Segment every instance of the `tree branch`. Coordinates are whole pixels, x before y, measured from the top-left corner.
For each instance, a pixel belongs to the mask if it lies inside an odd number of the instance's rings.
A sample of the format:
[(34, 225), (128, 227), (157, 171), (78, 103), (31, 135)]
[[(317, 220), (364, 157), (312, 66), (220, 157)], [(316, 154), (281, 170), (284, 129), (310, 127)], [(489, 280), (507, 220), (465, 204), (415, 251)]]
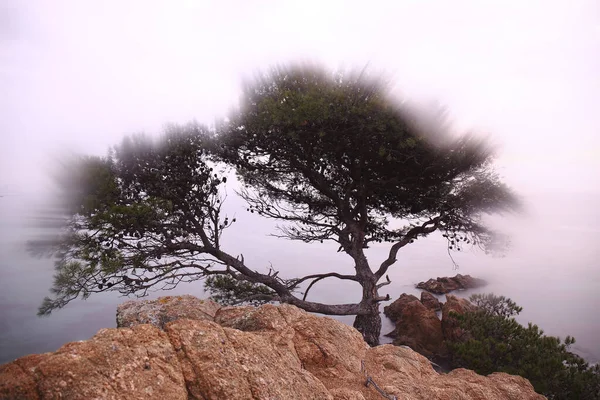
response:
[(376, 288), (379, 289), (382, 287), (383, 287), (390, 284), (391, 282), (391, 280), (390, 280), (388, 275), (386, 275), (386, 282), (381, 283), (376, 285)]
[[(347, 315), (368, 314), (369, 310), (360, 304), (347, 304), (331, 305), (306, 301), (298, 298), (294, 296), (288, 286), (278, 278), (271, 275), (262, 274), (252, 270), (246, 266), (238, 259), (214, 247), (208, 250), (209, 253), (243, 275), (248, 282), (263, 284), (273, 290), (277, 293), (280, 302), (294, 305), (305, 310), (305, 311), (319, 313), (327, 315)], [(355, 279), (351, 276), (347, 276), (341, 279)]]
[(389, 294), (385, 295), (387, 296), (378, 296), (373, 299), (376, 302), (389, 301), (391, 299)]
[(321, 279), (329, 277), (335, 277), (339, 279), (346, 280), (353, 280), (358, 282), (360, 280), (354, 275), (343, 275), (338, 273), (332, 272), (332, 273), (308, 275), (298, 279), (294, 279), (293, 285), (288, 286), (288, 290), (292, 290), (296, 287), (301, 283), (307, 280), (316, 278)]
[[(358, 279), (356, 276), (346, 275), (342, 275), (335, 273), (329, 273), (327, 274), (323, 274), (315, 279), (310, 283), (303, 296), (303, 301), (305, 301), (309, 291), (312, 287), (315, 284), (319, 281), (326, 278), (331, 277), (336, 277), (340, 279), (344, 279), (358, 281)], [(304, 276), (303, 280), (307, 278), (305, 277)]]
[(402, 248), (420, 235), (425, 235), (435, 231), (439, 226), (441, 216), (438, 216), (427, 221), (420, 226), (414, 227), (407, 232), (402, 239), (394, 244), (391, 248), (387, 259), (383, 261), (379, 268), (375, 274), (377, 280), (381, 278), (387, 271), (389, 267), (396, 262), (396, 256), (400, 248)]

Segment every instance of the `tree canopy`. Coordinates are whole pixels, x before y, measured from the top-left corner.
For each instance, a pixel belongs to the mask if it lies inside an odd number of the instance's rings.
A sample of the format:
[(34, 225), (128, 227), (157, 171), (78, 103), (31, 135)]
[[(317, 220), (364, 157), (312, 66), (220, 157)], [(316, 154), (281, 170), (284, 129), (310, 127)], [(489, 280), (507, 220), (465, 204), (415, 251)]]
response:
[[(493, 149), (486, 140), (474, 135), (454, 137), (441, 126), (429, 123), (429, 130), (421, 129), (416, 113), (393, 99), (382, 81), (352, 74), (329, 74), (319, 68), (308, 66), (294, 69), (278, 68), (258, 79), (244, 91), (240, 113), (229, 122), (230, 129), (221, 135), (223, 160), (234, 165), (249, 190), (241, 194), (262, 216), (290, 222), (292, 226), (283, 230), (283, 236), (308, 242), (330, 240), (338, 241), (345, 251), (351, 251), (353, 239), (359, 247), (372, 242), (396, 242), (417, 237), (436, 229), (469, 234), (469, 242), (483, 246), (490, 245), (493, 237), (480, 220), (481, 214), (511, 209), (517, 205), (516, 197), (499, 180), (492, 168)], [(390, 226), (392, 220), (409, 222), (403, 229), (396, 229)], [(385, 273), (385, 266), (377, 272)], [(426, 225), (415, 229), (415, 224)]]
[[(70, 171), (63, 187), (68, 194), (65, 230), (56, 241), (40, 241), (31, 248), (38, 252), (46, 251), (57, 256), (57, 271), (52, 298), (47, 298), (39, 312), (45, 315), (76, 297), (104, 290), (117, 290), (124, 294), (143, 294), (152, 287), (171, 288), (180, 282), (206, 278), (213, 296), (224, 301), (276, 301), (294, 304), (308, 311), (337, 315), (357, 315), (355, 325), (370, 344), (378, 344), (381, 324), (378, 304), (390, 297), (377, 293), (390, 280), (380, 283), (402, 247), (438, 230), (447, 238), (448, 249), (460, 251), (466, 244), (491, 249), (500, 242), (483, 221), (484, 214), (514, 210), (519, 204), (514, 194), (500, 181), (493, 169), (493, 149), (487, 141), (475, 135), (454, 136), (445, 124), (420, 120), (417, 113), (394, 99), (384, 81), (364, 74), (332, 73), (318, 67), (303, 65), (290, 68), (276, 68), (244, 86), (240, 108), (213, 131), (195, 124), (170, 130), (159, 142), (142, 136), (127, 138), (106, 157), (87, 157)], [(220, 211), (224, 195), (219, 189), (226, 179), (215, 167), (222, 164), (234, 168), (242, 184), (239, 194), (248, 202), (248, 210), (282, 222), (278, 236), (307, 243), (333, 241), (352, 259), (352, 269), (297, 277), (277, 268), (261, 272), (246, 265), (243, 257), (233, 257), (235, 249), (222, 249), (220, 237), (235, 222)], [(326, 277), (353, 281), (362, 286), (362, 300), (355, 304), (325, 304), (311, 302), (306, 298), (311, 287)], [(391, 242), (388, 256), (372, 269), (363, 250), (372, 243)]]

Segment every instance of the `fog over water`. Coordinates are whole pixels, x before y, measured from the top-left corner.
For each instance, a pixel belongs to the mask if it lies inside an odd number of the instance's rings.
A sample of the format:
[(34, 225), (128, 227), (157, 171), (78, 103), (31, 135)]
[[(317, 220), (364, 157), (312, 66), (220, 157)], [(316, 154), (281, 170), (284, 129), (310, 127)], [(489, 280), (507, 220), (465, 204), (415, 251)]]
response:
[[(388, 272), (393, 283), (382, 289), (382, 294), (390, 294), (394, 299), (404, 292), (419, 295), (420, 291), (413, 288), (416, 283), (436, 276), (452, 276), (459, 273), (481, 277), (491, 282), (485, 288), (455, 293), (465, 297), (476, 292), (492, 292), (510, 297), (525, 308), (518, 319), (521, 323), (534, 322), (549, 334), (564, 337), (570, 334), (578, 339), (573, 349), (591, 362), (600, 362), (600, 320), (596, 317), (599, 298), (600, 273), (597, 267), (598, 247), (591, 245), (600, 239), (600, 230), (585, 223), (588, 218), (599, 218), (598, 210), (595, 215), (579, 212), (600, 201), (597, 195), (587, 199), (562, 197), (556, 193), (547, 197), (547, 209), (538, 209), (538, 215), (530, 217), (527, 222), (512, 221), (516, 225), (527, 225), (513, 231), (513, 249), (503, 258), (492, 258), (474, 250), (452, 255), (459, 266), (457, 271), (448, 255), (441, 237), (431, 236), (404, 248), (399, 254), (398, 261)], [(30, 207), (35, 201), (24, 196), (7, 196), (0, 206), (4, 221), (0, 233), (0, 305), (0, 363), (29, 353), (52, 351), (69, 341), (87, 339), (102, 328), (115, 326), (115, 306), (127, 299), (112, 293), (95, 294), (85, 301), (77, 300), (48, 317), (40, 318), (34, 314), (51, 283), (53, 268), (51, 260), (30, 258), (26, 253), (24, 239), (37, 233), (27, 223), (31, 219)], [(273, 226), (256, 215), (247, 213), (240, 200), (228, 201), (228, 212), (235, 213), (240, 223), (224, 233), (223, 247), (233, 254), (243, 253), (249, 267), (266, 270), (270, 263), (285, 277), (316, 273), (324, 269), (345, 272), (353, 271), (351, 260), (332, 246), (297, 243), (266, 236), (273, 231)], [(309, 300), (343, 303), (360, 301), (360, 287), (333, 279), (322, 281), (311, 289)], [(189, 294), (203, 297), (202, 282), (182, 285), (173, 291), (152, 293), (151, 299), (160, 295)], [(386, 257), (387, 246), (377, 245), (367, 251), (368, 258), (374, 266)], [(558, 205), (572, 209), (570, 213), (558, 219), (552, 214)], [(393, 325), (384, 317), (383, 333), (391, 332)], [(351, 325), (354, 317), (338, 317)]]
[[(395, 298), (403, 292), (418, 294), (413, 284), (434, 277), (468, 273), (491, 282), (482, 291), (506, 295), (525, 308), (518, 321), (536, 323), (550, 335), (576, 336), (575, 350), (594, 363), (600, 360), (600, 319), (596, 310), (600, 300), (600, 210), (600, 148), (598, 131), (600, 127), (600, 9), (596, 1), (509, 1), (498, 3), (471, 1), (412, 1), (372, 2), (365, 8), (362, 2), (151, 2), (5, 1), (0, 4), (0, 196), (0, 363), (33, 352), (54, 351), (67, 341), (88, 339), (100, 328), (115, 326), (115, 306), (125, 300), (112, 293), (93, 295), (86, 301), (77, 301), (43, 319), (34, 314), (52, 284), (53, 262), (31, 258), (25, 253), (25, 242), (37, 233), (32, 226), (34, 210), (48, 199), (49, 169), (62, 150), (102, 155), (125, 134), (142, 131), (157, 134), (165, 123), (212, 122), (235, 105), (242, 78), (277, 63), (309, 58), (331, 67), (370, 65), (371, 70), (391, 73), (402, 97), (422, 102), (435, 101), (448, 106), (457, 128), (489, 132), (501, 148), (496, 166), (507, 183), (524, 198), (527, 215), (493, 220), (496, 225), (512, 235), (513, 247), (504, 258), (491, 258), (475, 251), (452, 255), (460, 268), (457, 272), (439, 235), (428, 237), (402, 249), (389, 273), (392, 283), (381, 290)], [(272, 263), (285, 277), (326, 270), (351, 271), (350, 258), (329, 245), (309, 245), (268, 237), (275, 224), (245, 212), (245, 207), (231, 192), (226, 204), (230, 213), (237, 213), (239, 222), (224, 234), (224, 248), (232, 254), (243, 253), (250, 268), (261, 269)], [(311, 300), (343, 303), (360, 300), (358, 285), (326, 279), (311, 289)], [(382, 244), (368, 250), (369, 261), (375, 266), (385, 258), (388, 247)], [(168, 293), (203, 295), (201, 282), (181, 286)], [(384, 319), (384, 333), (393, 329)]]

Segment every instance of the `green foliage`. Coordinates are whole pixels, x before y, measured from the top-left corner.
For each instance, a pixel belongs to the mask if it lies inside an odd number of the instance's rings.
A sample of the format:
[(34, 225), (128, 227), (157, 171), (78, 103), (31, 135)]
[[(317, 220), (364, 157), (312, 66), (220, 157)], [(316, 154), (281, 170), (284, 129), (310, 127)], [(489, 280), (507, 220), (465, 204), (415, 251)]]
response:
[(468, 299), (481, 310), (491, 315), (495, 315), (507, 318), (519, 314), (523, 309), (510, 299), (503, 296), (497, 296), (492, 293), (487, 294), (474, 294)]
[(211, 295), (210, 298), (222, 305), (234, 305), (245, 304), (258, 305), (268, 303), (275, 294), (274, 291), (263, 285), (237, 279), (229, 275), (214, 275), (206, 278), (205, 283), (205, 287)]
[(169, 130), (158, 142), (144, 136), (127, 137), (106, 157), (82, 157), (65, 164), (64, 170), (58, 177), (62, 198), (58, 230), (55, 235), (30, 242), (29, 249), (33, 254), (54, 256), (56, 271), (50, 297), (45, 298), (38, 315), (47, 315), (78, 297), (86, 298), (92, 293), (106, 291), (118, 291), (122, 294), (145, 295), (150, 288), (171, 289), (182, 281), (191, 281), (204, 278), (209, 273), (229, 273), (224, 269), (217, 269), (224, 264), (214, 256), (219, 250), (221, 233), (235, 221), (220, 214), (221, 201), (219, 188), (227, 179), (218, 175), (208, 163), (204, 151), (210, 135), (204, 127), (193, 126), (178, 130)]
[(470, 300), (482, 308), (477, 311), (454, 316), (459, 320), (460, 326), (468, 332), (466, 340), (448, 343), (453, 367), (464, 367), (485, 375), (495, 372), (503, 372), (523, 376), (531, 382), (537, 392), (541, 393), (551, 399), (600, 399), (600, 366), (590, 366), (580, 357), (569, 351), (569, 346), (575, 343), (575, 339), (569, 336), (563, 341), (556, 337), (548, 336), (536, 325), (529, 323), (527, 327), (520, 325), (512, 316), (523, 310), (507, 297), (488, 295), (473, 295)]
[(439, 229), (449, 232), (462, 232), (470, 237), (470, 243), (484, 246), (491, 241), (490, 232), (480, 223), (479, 214), (510, 209), (516, 206), (517, 200), (491, 169), (493, 150), (486, 141), (475, 136), (453, 137), (443, 124), (431, 124), (425, 130), (418, 122), (417, 114), (391, 97), (386, 81), (363, 74), (329, 73), (323, 69), (307, 65), (291, 68), (277, 68), (248, 85), (243, 93), (241, 111), (233, 116), (219, 137), (222, 159), (235, 166), (244, 183), (255, 191), (244, 196), (259, 214), (288, 222), (292, 225), (283, 231), (285, 237), (306, 242), (338, 239), (340, 229), (355, 224), (364, 234), (364, 242), (394, 242), (403, 237), (409, 229), (391, 229), (390, 217), (416, 223), (438, 217)]

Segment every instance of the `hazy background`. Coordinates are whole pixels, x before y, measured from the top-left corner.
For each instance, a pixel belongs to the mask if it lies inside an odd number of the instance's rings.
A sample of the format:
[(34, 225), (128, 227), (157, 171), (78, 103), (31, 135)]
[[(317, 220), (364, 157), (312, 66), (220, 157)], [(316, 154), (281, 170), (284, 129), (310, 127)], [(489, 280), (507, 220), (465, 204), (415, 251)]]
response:
[[(418, 102), (438, 102), (448, 106), (459, 128), (490, 132), (502, 147), (497, 166), (504, 178), (524, 198), (530, 209), (527, 217), (498, 222), (513, 235), (514, 248), (504, 259), (493, 259), (471, 251), (456, 257), (461, 271), (491, 280), (486, 290), (507, 295), (524, 307), (521, 322), (533, 321), (554, 336), (572, 334), (578, 339), (575, 349), (591, 361), (600, 361), (600, 319), (596, 310), (600, 299), (599, 241), (600, 203), (600, 112), (600, 4), (596, 1), (415, 1), (365, 2), (203, 1), (4, 1), (0, 2), (0, 196), (0, 272), (0, 363), (31, 352), (53, 351), (67, 341), (90, 338), (99, 328), (115, 326), (115, 306), (124, 299), (109, 293), (74, 302), (49, 318), (38, 319), (34, 312), (51, 285), (52, 262), (28, 258), (23, 243), (35, 233), (30, 224), (34, 206), (44, 202), (49, 184), (47, 170), (62, 150), (101, 154), (125, 134), (142, 131), (157, 134), (166, 122), (184, 123), (194, 119), (208, 124), (235, 106), (242, 78), (276, 63), (310, 58), (331, 67), (363, 66), (393, 74), (401, 97)], [(242, 204), (230, 195), (228, 208), (241, 216), (239, 224), (226, 234), (232, 253), (242, 253), (253, 268), (266, 267), (270, 261), (289, 276), (324, 268), (342, 271), (352, 268), (348, 258), (326, 246), (308, 246), (267, 237), (273, 224), (243, 212)], [(456, 273), (439, 237), (431, 237), (404, 249), (389, 274), (394, 283), (386, 288), (392, 297), (411, 291), (417, 281)], [(314, 300), (347, 302), (359, 300), (359, 289), (325, 280), (314, 287)], [(385, 258), (386, 247), (373, 247), (368, 255), (373, 265)], [(202, 294), (201, 283), (178, 287), (177, 293)]]

